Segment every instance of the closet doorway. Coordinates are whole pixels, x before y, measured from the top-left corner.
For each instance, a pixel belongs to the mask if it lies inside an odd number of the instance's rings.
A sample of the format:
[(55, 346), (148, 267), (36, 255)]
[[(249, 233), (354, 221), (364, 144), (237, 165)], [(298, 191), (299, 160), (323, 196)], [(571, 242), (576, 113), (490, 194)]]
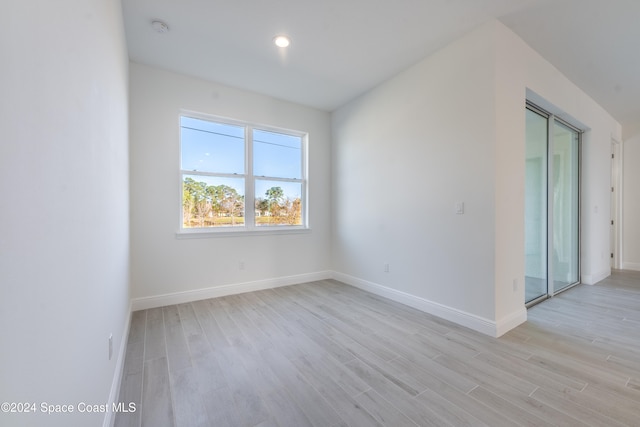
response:
[(580, 206), (580, 149), (581, 131), (576, 128), (532, 104), (526, 104), (526, 166), (525, 189), (525, 303), (529, 306), (548, 298), (580, 282)]

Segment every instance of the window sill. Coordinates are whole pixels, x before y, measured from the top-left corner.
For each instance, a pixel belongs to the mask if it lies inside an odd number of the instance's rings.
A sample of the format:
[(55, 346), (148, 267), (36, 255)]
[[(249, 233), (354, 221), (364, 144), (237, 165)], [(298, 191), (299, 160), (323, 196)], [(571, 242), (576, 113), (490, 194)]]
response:
[(201, 229), (191, 230), (183, 230), (176, 232), (176, 239), (196, 239), (207, 238), (230, 237), (264, 236), (279, 235), (285, 235), (306, 234), (311, 233), (311, 228), (293, 228), (271, 227), (268, 229), (255, 229), (251, 230), (233, 229), (223, 229), (205, 230)]

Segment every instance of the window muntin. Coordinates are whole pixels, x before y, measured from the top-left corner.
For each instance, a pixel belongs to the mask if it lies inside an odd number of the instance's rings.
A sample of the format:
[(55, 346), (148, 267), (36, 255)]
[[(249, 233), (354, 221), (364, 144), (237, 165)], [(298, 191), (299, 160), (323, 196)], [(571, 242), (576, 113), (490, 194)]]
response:
[[(224, 228), (229, 231), (306, 228), (306, 134), (264, 127), (255, 128), (251, 125), (216, 118), (181, 115), (180, 120), (182, 205), (180, 227), (181, 231), (219, 231)], [(246, 208), (254, 205), (254, 209)]]

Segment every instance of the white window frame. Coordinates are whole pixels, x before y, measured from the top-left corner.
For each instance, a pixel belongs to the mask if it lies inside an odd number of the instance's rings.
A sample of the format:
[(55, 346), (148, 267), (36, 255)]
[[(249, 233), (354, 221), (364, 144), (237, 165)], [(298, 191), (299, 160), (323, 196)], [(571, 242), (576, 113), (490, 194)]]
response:
[[(179, 192), (178, 214), (179, 228), (176, 234), (177, 238), (194, 238), (218, 236), (247, 235), (261, 235), (298, 233), (310, 231), (308, 215), (309, 198), (308, 193), (308, 133), (300, 131), (253, 123), (190, 111), (181, 110), (178, 118), (179, 140), (178, 166)], [(182, 143), (181, 120), (182, 116), (227, 125), (244, 127), (244, 154), (245, 174), (235, 174), (195, 171), (186, 170), (182, 169)], [(244, 178), (245, 197), (244, 202), (244, 226), (214, 227), (184, 227), (183, 208), (183, 181), (185, 175)], [(253, 171), (253, 130), (264, 131), (283, 134), (301, 138), (301, 179), (265, 176), (254, 176)], [(301, 225), (279, 225), (259, 226), (255, 225), (255, 180), (262, 180), (301, 183)]]

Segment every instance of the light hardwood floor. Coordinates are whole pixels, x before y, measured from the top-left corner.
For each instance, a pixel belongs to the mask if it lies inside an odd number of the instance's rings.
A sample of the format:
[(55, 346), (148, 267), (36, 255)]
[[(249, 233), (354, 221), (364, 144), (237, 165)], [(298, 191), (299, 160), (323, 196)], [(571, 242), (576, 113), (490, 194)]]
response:
[(529, 310), (529, 321), (496, 340), (394, 302), (330, 280), (147, 310), (133, 313), (120, 396), (120, 402), (137, 404), (137, 412), (116, 415), (115, 426), (292, 426), (542, 426), (640, 426), (640, 272), (619, 271), (596, 286), (580, 285)]

